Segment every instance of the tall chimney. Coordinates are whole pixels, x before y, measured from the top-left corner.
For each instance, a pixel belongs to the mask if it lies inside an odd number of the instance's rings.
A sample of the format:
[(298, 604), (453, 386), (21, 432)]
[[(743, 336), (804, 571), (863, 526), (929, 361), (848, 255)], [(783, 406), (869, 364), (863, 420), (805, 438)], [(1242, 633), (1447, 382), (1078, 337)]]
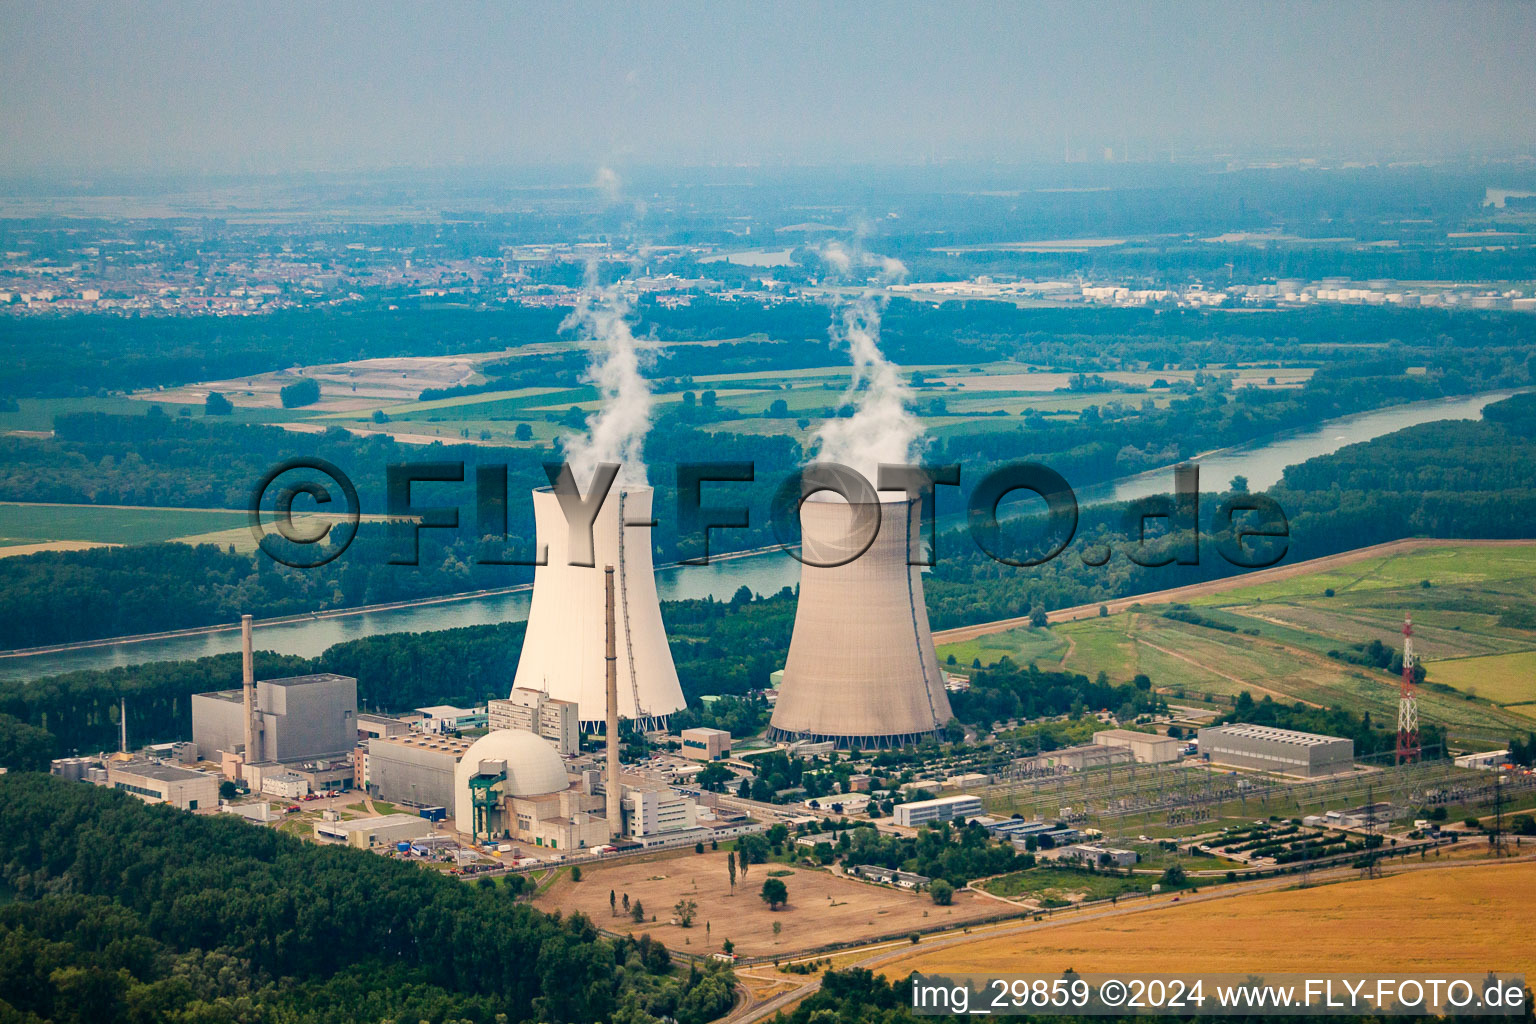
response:
[(618, 704), (616, 638), (614, 596), (614, 567), (608, 564), (605, 568), (606, 672), (606, 751), (607, 758), (606, 809), (610, 838), (617, 838), (622, 830), (622, 789), (620, 780), (619, 727)]
[[(248, 764), (255, 760), (259, 760), (255, 750), (255, 686), (253, 662), (252, 633), (252, 616), (248, 614), (242, 616), (243, 700), (245, 729), (243, 764)], [(242, 777), (248, 777), (243, 770)]]
[(121, 730), (120, 749), (125, 755), (128, 751), (128, 737), (126, 719), (126, 699), (120, 696), (120, 722)]

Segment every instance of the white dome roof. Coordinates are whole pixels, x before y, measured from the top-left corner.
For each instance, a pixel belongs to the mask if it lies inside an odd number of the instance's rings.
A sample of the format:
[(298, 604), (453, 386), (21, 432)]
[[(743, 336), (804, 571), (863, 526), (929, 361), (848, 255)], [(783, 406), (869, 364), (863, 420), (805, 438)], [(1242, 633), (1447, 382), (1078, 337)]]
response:
[(506, 761), (506, 779), (500, 788), (503, 793), (520, 797), (538, 796), (563, 791), (570, 785), (563, 760), (551, 744), (533, 733), (521, 730), (496, 730), (476, 740), (466, 751), (455, 769), (455, 819), (460, 830), (465, 830), (470, 818), (468, 780), (479, 772), (482, 761)]

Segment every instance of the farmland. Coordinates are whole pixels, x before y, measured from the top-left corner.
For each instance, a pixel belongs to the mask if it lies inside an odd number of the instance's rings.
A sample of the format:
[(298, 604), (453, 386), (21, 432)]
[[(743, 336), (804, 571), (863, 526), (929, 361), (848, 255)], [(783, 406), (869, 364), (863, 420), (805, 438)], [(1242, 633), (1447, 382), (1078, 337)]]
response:
[[(903, 957), (882, 968), (889, 977), (902, 977), (911, 971), (981, 973), (1054, 973), (1069, 968), (1084, 972), (1114, 971), (1130, 973), (1286, 971), (1373, 972), (1536, 970), (1536, 947), (1509, 939), (1524, 932), (1526, 899), (1536, 881), (1536, 863), (1524, 862), (1406, 871), (1377, 880), (1351, 880), (1312, 888), (1240, 894), (1227, 898), (1131, 907), (1093, 920), (975, 939)], [(1393, 936), (1389, 952), (1380, 943), (1382, 935)]]
[(941, 660), (954, 653), (959, 666), (996, 661), (1005, 654), (1015, 661), (1126, 680), (1142, 672), (1172, 701), (1225, 704), (1241, 692), (1367, 713), (1384, 722), (1395, 717), (1397, 677), (1388, 671), (1346, 659), (1374, 641), (1393, 651), (1400, 649), (1403, 614), (1413, 615), (1416, 650), (1428, 673), (1420, 698), (1422, 717), (1444, 726), (1454, 743), (1499, 745), (1536, 718), (1536, 630), (1528, 610), (1536, 599), (1536, 545), (1484, 546), (1449, 542), (1398, 551), (1286, 578), (1188, 598), (1196, 622), (1167, 617), (1157, 603), (1057, 624), (1048, 630), (1023, 627), (940, 646)]

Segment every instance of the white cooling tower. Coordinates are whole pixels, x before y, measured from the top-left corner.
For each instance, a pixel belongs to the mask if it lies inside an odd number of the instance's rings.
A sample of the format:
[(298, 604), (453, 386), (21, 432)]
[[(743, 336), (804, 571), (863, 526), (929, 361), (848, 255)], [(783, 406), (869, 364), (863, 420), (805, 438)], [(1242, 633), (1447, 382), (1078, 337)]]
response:
[(621, 489), (616, 484), (598, 513), (593, 526), (594, 567), (570, 566), (570, 529), (555, 493), (545, 488), (532, 492), (538, 544), (548, 546), (547, 564), (535, 568), (533, 596), (514, 686), (546, 691), (551, 697), (577, 702), (582, 730), (600, 732), (605, 722), (605, 617), (604, 566), (613, 565), (615, 572), (619, 714), (644, 730), (663, 727), (669, 715), (686, 707), (661, 616), (651, 553), (651, 529), (647, 526), (620, 527), (620, 522), (649, 522), (654, 491), (646, 486)]
[(833, 741), (841, 748), (888, 747), (914, 743), (943, 729), (951, 715), (925, 609), (920, 566), (908, 566), (908, 551), (919, 551), (920, 505), (915, 501), (881, 502), (879, 531), (866, 551), (846, 564), (822, 569), (813, 564), (841, 561), (856, 551), (869, 530), (860, 520), (860, 507), (837, 501), (809, 500), (800, 511), (803, 556), (799, 598), (790, 648), (771, 724), (771, 739)]

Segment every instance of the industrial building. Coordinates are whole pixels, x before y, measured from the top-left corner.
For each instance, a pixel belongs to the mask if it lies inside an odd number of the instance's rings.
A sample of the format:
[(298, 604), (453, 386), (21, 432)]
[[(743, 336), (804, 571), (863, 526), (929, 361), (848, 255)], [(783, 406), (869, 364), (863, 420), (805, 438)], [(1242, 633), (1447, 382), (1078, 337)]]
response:
[(1033, 762), (1039, 767), (1060, 772), (1082, 771), (1115, 765), (1131, 763), (1136, 759), (1130, 747), (1093, 743), (1062, 748), (1037, 755)]
[(961, 795), (894, 805), (892, 813), (894, 823), (900, 826), (917, 827), (931, 822), (952, 820), (982, 813), (982, 801), (975, 796)]
[(1482, 770), (1496, 769), (1509, 762), (1510, 751), (1506, 749), (1460, 755), (1454, 759), (1454, 764), (1458, 767)]
[(149, 803), (166, 803), (185, 811), (217, 810), (219, 803), (218, 789), (220, 778), (213, 774), (146, 760), (119, 760), (113, 757), (105, 764), (106, 786), (127, 792)]
[(547, 551), (547, 563), (535, 568), (533, 594), (514, 687), (541, 691), (576, 704), (582, 730), (600, 732), (606, 722), (605, 605), (604, 567), (614, 567), (617, 611), (615, 618), (619, 715), (645, 732), (665, 727), (668, 717), (686, 706), (662, 620), (653, 567), (650, 524), (653, 492), (649, 487), (615, 485), (605, 499), (591, 528), (595, 555), (592, 565), (570, 565), (575, 546), (570, 526), (554, 492), (546, 487), (532, 492), (537, 544)]
[[(914, 500), (855, 504), (811, 499), (800, 508), (803, 560), (799, 595), (791, 643), (771, 721), (770, 738), (783, 743), (797, 740), (830, 741), (840, 748), (881, 748), (911, 744), (941, 733), (952, 714), (931, 635), (923, 594), (921, 566), (909, 565), (910, 553), (921, 550), (920, 503)], [(879, 522), (872, 541), (863, 549), (876, 516)]]
[(930, 877), (877, 865), (854, 865), (844, 869), (846, 875), (882, 884), (894, 885), (906, 889), (920, 889), (928, 885), (931, 881)]
[(606, 803), (593, 789), (597, 772), (584, 773), (574, 781), (566, 772), (564, 763), (549, 742), (524, 730), (496, 730), (475, 741), (459, 761), (454, 780), (454, 817), (458, 830), (477, 839), (507, 837), (535, 846), (571, 850), (606, 844), (612, 836), (608, 820), (597, 813)]
[(680, 733), (682, 755), (697, 760), (709, 761), (718, 760), (729, 755), (731, 751), (731, 735), (728, 731), (712, 728), (699, 727), (686, 729)]
[(514, 686), (508, 698), (490, 700), (487, 705), (488, 725), (492, 731), (516, 729), (533, 733), (551, 742), (560, 756), (571, 757), (580, 753), (580, 726), (579, 707), (575, 702), (552, 697), (542, 690)]
[(369, 790), (374, 796), (389, 801), (425, 806), (452, 806), (455, 800), (454, 779), (459, 760), (472, 745), (472, 741), (445, 735), (411, 734), (371, 739), (367, 743), (367, 773)]
[(1353, 768), (1353, 744), (1351, 740), (1265, 726), (1234, 724), (1202, 728), (1198, 734), (1198, 748), (1202, 757), (1219, 764), (1308, 777), (1326, 776), (1349, 771)]
[(1093, 866), (1127, 868), (1132, 867), (1139, 861), (1139, 855), (1133, 851), (1096, 844), (1083, 843), (1066, 846), (1062, 851), (1058, 859)]
[(358, 739), (362, 741), (371, 738), (379, 738), (408, 734), (411, 730), (410, 724), (398, 718), (375, 714), (361, 713), (356, 716)]
[(485, 728), (489, 722), (486, 709), (465, 708), (448, 705), (436, 705), (414, 709), (421, 716), (418, 726), (423, 733), (443, 734), (475, 729)]
[(243, 694), (240, 689), (194, 694), (191, 698), (193, 737), (200, 759), (218, 762), (224, 754), (237, 755), (241, 763), (269, 762), (282, 763), (344, 756), (357, 744), (357, 679), (331, 673), (323, 673), (254, 682), (253, 750), (245, 751), (247, 725)]
[(1174, 762), (1180, 758), (1183, 745), (1181, 740), (1163, 735), (1124, 729), (1110, 729), (1095, 733), (1092, 738), (1095, 745), (1128, 748), (1137, 764)]
[(371, 818), (317, 822), (313, 827), (313, 833), (317, 840), (340, 842), (360, 849), (370, 849), (426, 837), (432, 834), (433, 827), (431, 822), (417, 815), (401, 813)]
[(637, 839), (696, 827), (696, 805), (692, 799), (670, 790), (645, 790), (626, 787), (623, 797), (623, 808), (627, 823), (627, 834)]

